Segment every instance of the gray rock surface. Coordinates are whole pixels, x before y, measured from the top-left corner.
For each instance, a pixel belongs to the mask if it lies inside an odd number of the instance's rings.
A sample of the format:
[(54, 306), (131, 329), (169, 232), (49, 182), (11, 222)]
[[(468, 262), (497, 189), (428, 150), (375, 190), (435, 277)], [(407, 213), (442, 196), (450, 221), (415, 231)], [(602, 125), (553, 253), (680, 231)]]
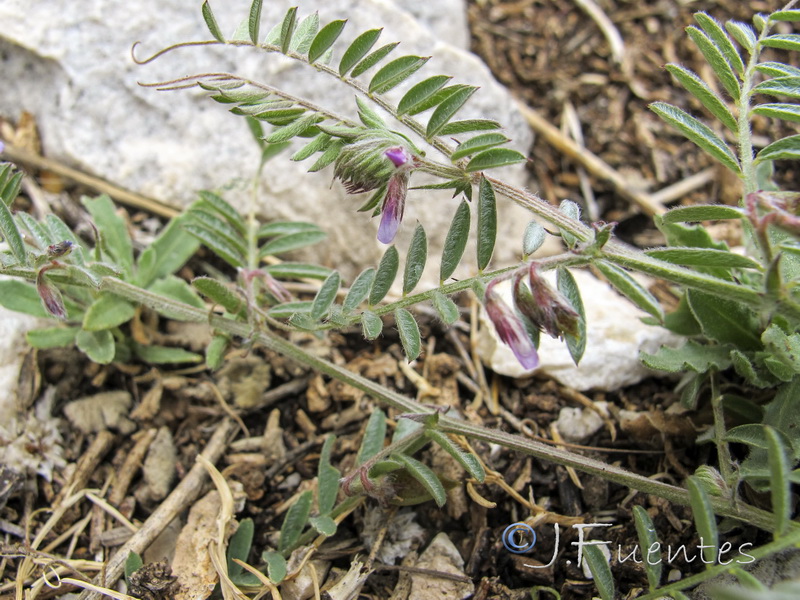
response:
[[(139, 86), (137, 82), (154, 82), (202, 72), (233, 72), (271, 83), (348, 115), (354, 114), (353, 90), (289, 59), (244, 48), (199, 47), (175, 51), (143, 67), (130, 60), (133, 42), (142, 41), (135, 54), (141, 59), (175, 42), (210, 38), (197, 6), (180, 0), (143, 0), (133, 3), (84, 0), (77, 6), (66, 0), (33, 3), (20, 0), (5, 0), (0, 3), (0, 51), (7, 85), (0, 97), (0, 114), (13, 119), (24, 109), (33, 113), (39, 123), (45, 154), (143, 194), (181, 205), (190, 203), (199, 189), (226, 188), (225, 197), (241, 208), (247, 207), (251, 197), (250, 179), (257, 168), (258, 150), (243, 119), (229, 115), (224, 107), (203, 97), (201, 91), (160, 92)], [(419, 0), (397, 3), (386, 0), (335, 0), (300, 4), (300, 19), (317, 9), (323, 24), (338, 17), (350, 19), (339, 43), (347, 42), (366, 29), (384, 26), (380, 43), (401, 40), (399, 52), (434, 56), (418, 76), (447, 73), (458, 81), (482, 86), (466, 106), (462, 117), (492, 117), (505, 124), (515, 146), (525, 152), (532, 138), (507, 91), (495, 82), (481, 60), (464, 50), (468, 41), (464, 0), (450, 0), (436, 4)], [(350, 272), (376, 261), (383, 250), (375, 239), (377, 221), (354, 211), (365, 199), (346, 195), (337, 183), (332, 185), (330, 172), (305, 174), (310, 163), (291, 163), (283, 156), (265, 166), (257, 209), (270, 219), (306, 219), (318, 221), (331, 233), (331, 243), (322, 251), (327, 263)], [(399, 243), (404, 249), (418, 219), (427, 229), (432, 250), (440, 246), (457, 203), (446, 191), (432, 196), (411, 192)], [(507, 204), (500, 222), (498, 261), (515, 258), (527, 216), (520, 208)], [(247, 15), (249, 0), (212, 3), (222, 30), (230, 35)], [(283, 0), (263, 3), (262, 40), (293, 2)], [(522, 167), (509, 170), (507, 178), (524, 183)], [(337, 61), (343, 45), (333, 52)]]

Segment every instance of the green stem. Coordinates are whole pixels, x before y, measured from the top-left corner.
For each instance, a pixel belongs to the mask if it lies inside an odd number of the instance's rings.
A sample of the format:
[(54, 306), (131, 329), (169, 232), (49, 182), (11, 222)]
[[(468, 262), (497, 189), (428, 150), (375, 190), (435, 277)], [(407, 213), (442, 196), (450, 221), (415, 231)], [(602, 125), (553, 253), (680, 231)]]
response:
[(714, 431), (715, 443), (717, 448), (720, 473), (726, 485), (735, 492), (735, 474), (733, 470), (733, 463), (728, 445), (725, 440), (726, 430), (724, 414), (724, 409), (722, 403), (723, 399), (718, 387), (718, 375), (716, 370), (711, 370), (710, 374), (711, 392), (711, 401), (714, 423)]
[[(186, 321), (207, 322), (213, 327), (226, 333), (260, 342), (267, 348), (323, 374), (330, 376), (363, 392), (400, 412), (429, 413), (433, 412), (430, 408), (346, 369), (309, 353), (271, 332), (253, 331), (247, 323), (235, 321), (154, 293), (115, 278), (107, 277), (102, 280), (101, 289)], [(571, 467), (645, 493), (657, 495), (677, 504), (689, 505), (689, 495), (687, 490), (645, 477), (606, 463), (543, 444), (517, 435), (478, 426), (444, 416), (439, 419), (440, 430), (496, 444), (565, 466)], [(770, 513), (744, 504), (732, 506), (723, 499), (711, 498), (712, 505), (718, 514), (749, 522), (769, 532), (775, 527)]]

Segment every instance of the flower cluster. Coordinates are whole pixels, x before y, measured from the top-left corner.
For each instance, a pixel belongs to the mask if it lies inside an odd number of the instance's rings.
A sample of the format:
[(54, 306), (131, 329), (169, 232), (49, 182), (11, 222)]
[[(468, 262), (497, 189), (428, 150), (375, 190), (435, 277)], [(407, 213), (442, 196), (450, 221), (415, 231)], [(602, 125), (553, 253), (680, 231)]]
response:
[(549, 285), (539, 274), (535, 263), (531, 263), (528, 268), (517, 272), (513, 277), (513, 306), (509, 306), (494, 288), (501, 279), (495, 279), (487, 286), (485, 294), (485, 306), (487, 313), (501, 340), (509, 346), (524, 368), (532, 369), (538, 366), (539, 360), (534, 342), (526, 327), (524, 319), (534, 328), (547, 333), (553, 338), (561, 338), (565, 335), (579, 337), (579, 316), (564, 296)]

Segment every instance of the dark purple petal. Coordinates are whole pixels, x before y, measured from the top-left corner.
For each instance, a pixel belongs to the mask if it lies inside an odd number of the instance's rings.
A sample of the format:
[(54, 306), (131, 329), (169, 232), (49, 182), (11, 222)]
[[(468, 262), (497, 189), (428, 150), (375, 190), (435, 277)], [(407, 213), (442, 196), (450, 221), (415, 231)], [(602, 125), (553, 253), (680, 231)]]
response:
[(530, 288), (530, 294), (524, 287), (522, 280), (523, 274), (518, 274), (514, 279), (514, 300), (517, 307), (535, 326), (544, 331), (554, 338), (561, 338), (566, 333), (576, 337), (579, 333), (579, 316), (567, 300), (561, 293), (554, 289), (539, 275), (536, 263), (531, 263), (528, 274), (528, 281)]
[(388, 244), (392, 242), (398, 230), (403, 217), (408, 183), (408, 174), (404, 172), (397, 172), (391, 176), (387, 185), (387, 191), (382, 210), (382, 214), (377, 237), (381, 243)]
[(498, 280), (490, 282), (486, 290), (485, 297), (485, 306), (487, 313), (495, 328), (500, 339), (509, 346), (517, 359), (525, 369), (532, 369), (538, 366), (539, 361), (537, 352), (520, 318), (516, 315), (511, 307), (507, 305), (493, 289)]
[(402, 146), (388, 148), (383, 154), (398, 168), (408, 164), (412, 157), (408, 151)]

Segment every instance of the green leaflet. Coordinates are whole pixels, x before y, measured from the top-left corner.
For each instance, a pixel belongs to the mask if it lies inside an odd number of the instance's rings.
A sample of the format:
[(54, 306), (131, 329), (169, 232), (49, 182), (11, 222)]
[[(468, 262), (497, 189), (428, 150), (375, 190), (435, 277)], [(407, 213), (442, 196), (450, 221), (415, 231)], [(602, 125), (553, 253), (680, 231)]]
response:
[(353, 69), (350, 76), (354, 78), (359, 76), (374, 66), (385, 58), (400, 42), (394, 42), (385, 45), (363, 58)]
[(315, 231), (310, 231), (300, 232), (278, 237), (268, 242), (262, 246), (259, 252), (260, 257), (279, 254), (295, 250), (318, 243), (325, 239), (328, 235), (324, 232), (319, 230)]
[(421, 338), (418, 326), (412, 314), (407, 310), (403, 308), (397, 308), (394, 313), (395, 319), (400, 335), (402, 345), (408, 361), (413, 361), (418, 357), (421, 351)]
[(478, 135), (463, 142), (454, 150), (451, 156), (451, 160), (455, 161), (463, 158), (505, 143), (511, 140), (504, 135), (499, 133), (488, 133)]
[(754, 52), (757, 42), (757, 37), (752, 27), (745, 23), (732, 20), (725, 22), (725, 29), (742, 47), (752, 54)]
[(230, 244), (227, 240), (203, 227), (190, 223), (186, 223), (183, 227), (189, 233), (194, 236), (205, 245), (234, 268), (242, 267), (246, 262), (239, 250)]
[(262, 560), (267, 564), (267, 573), (270, 580), (276, 584), (280, 584), (287, 575), (287, 563), (285, 558), (277, 552), (269, 551), (262, 553)]
[(334, 162), (341, 152), (345, 145), (345, 140), (336, 140), (329, 145), (322, 154), (309, 169), (309, 172), (316, 172), (326, 167)]
[(785, 96), (793, 98), (800, 98), (800, 75), (792, 74), (792, 75), (773, 78), (760, 83), (753, 88), (754, 93), (758, 93), (775, 96)]
[(706, 563), (710, 564), (715, 562), (717, 558), (718, 535), (715, 515), (706, 491), (695, 476), (688, 477), (688, 485), (690, 497), (690, 503), (694, 518), (697, 531), (701, 539), (701, 544), (705, 546), (702, 550), (704, 559)]
[(327, 537), (335, 535), (337, 529), (337, 525), (333, 518), (327, 515), (320, 515), (322, 516), (313, 517), (309, 519), (310, 524), (318, 533)]
[(571, 356), (576, 365), (580, 362), (586, 347), (587, 336), (586, 319), (585, 312), (579, 289), (571, 273), (566, 268), (560, 267), (557, 270), (557, 285), (558, 291), (562, 293), (572, 306), (579, 316), (578, 326), (579, 334), (576, 338), (569, 334), (564, 334), (564, 338)]
[(439, 316), (445, 324), (450, 325), (456, 321), (460, 316), (458, 308), (454, 301), (447, 296), (437, 290), (433, 292), (432, 303)]
[(338, 272), (333, 271), (323, 283), (320, 289), (316, 295), (313, 301), (310, 313), (311, 317), (316, 320), (321, 319), (327, 315), (336, 297), (340, 284), (340, 277)]
[(774, 535), (776, 539), (787, 532), (791, 519), (791, 495), (790, 482), (787, 475), (792, 469), (787, 457), (788, 453), (782, 438), (776, 430), (769, 426), (764, 427), (768, 444), (767, 449), (770, 472), (770, 489), (773, 513), (775, 520), (775, 530)]
[(294, 262), (284, 262), (272, 265), (268, 265), (262, 269), (277, 279), (302, 279), (306, 278), (322, 280), (326, 279), (331, 272), (329, 268), (317, 265)]
[(670, 210), (661, 217), (663, 224), (691, 222), (697, 222), (711, 220), (740, 219), (744, 216), (743, 212), (737, 208), (724, 205), (697, 205), (693, 206), (680, 207)]
[(384, 254), (378, 266), (369, 296), (369, 305), (373, 306), (380, 302), (387, 294), (397, 274), (399, 263), (399, 255), (395, 246), (390, 246)]
[(761, 264), (746, 256), (735, 254), (727, 250), (723, 250), (707, 248), (692, 248), (674, 247), (672, 248), (655, 249), (646, 251), (647, 255), (670, 263), (689, 266), (741, 268), (761, 270)]
[(687, 34), (695, 43), (725, 88), (734, 100), (738, 100), (740, 96), (740, 89), (738, 80), (734, 71), (723, 52), (707, 35), (697, 28), (691, 26), (686, 29)]
[(654, 317), (661, 323), (664, 319), (664, 312), (658, 300), (645, 288), (624, 270), (612, 264), (605, 261), (596, 261), (595, 265), (604, 275), (615, 288), (637, 306)]
[(361, 445), (356, 460), (356, 465), (361, 465), (374, 456), (383, 449), (386, 432), (386, 416), (381, 409), (377, 408), (370, 414), (365, 430)]
[(764, 38), (761, 42), (762, 45), (767, 47), (783, 49), (793, 51), (800, 51), (800, 35), (796, 34), (774, 34)]
[(211, 35), (218, 41), (225, 42), (225, 39), (210, 7), (208, 0), (204, 0), (201, 9), (202, 15)]
[(403, 280), (403, 295), (410, 293), (418, 283), (423, 273), (427, 258), (427, 239), (425, 231), (421, 224), (417, 224), (407, 254)]
[(434, 500), (440, 508), (446, 503), (446, 492), (440, 480), (430, 468), (414, 458), (402, 453), (394, 453), (392, 458), (403, 465), (410, 475), (421, 484)]
[(680, 348), (661, 347), (656, 354), (640, 353), (640, 359), (648, 368), (676, 373), (691, 371), (698, 373), (705, 373), (712, 369), (721, 371), (731, 366), (730, 352), (731, 346), (716, 346), (702, 345), (690, 339)]
[(477, 208), (478, 215), (477, 222), (477, 262), (479, 271), (482, 272), (488, 265), (493, 254), (497, 233), (497, 214), (495, 194), (492, 185), (485, 177), (481, 177), (479, 185), (479, 192)]
[(248, 31), (250, 39), (253, 44), (258, 44), (260, 26), (262, 7), (262, 0), (253, 0), (250, 8), (248, 22)]
[(769, 160), (788, 159), (796, 159), (800, 158), (800, 135), (794, 135), (783, 138), (768, 145), (758, 152), (756, 159), (757, 163)]
[(288, 553), (297, 545), (310, 513), (313, 497), (312, 491), (304, 491), (295, 502), (288, 510), (281, 528), (280, 540), (278, 549), (282, 553)]
[(115, 348), (114, 339), (110, 331), (106, 330), (98, 331), (90, 331), (82, 330), (77, 333), (75, 340), (77, 347), (89, 357), (93, 361), (100, 364), (108, 364), (113, 360), (115, 353)]
[(143, 562), (142, 557), (138, 554), (134, 552), (129, 552), (128, 556), (125, 562), (124, 569), (124, 575), (127, 583), (131, 575), (143, 566)]
[[(279, 43), (281, 50), (284, 54), (288, 53), (291, 45), (292, 39), (296, 24), (297, 7), (292, 7), (287, 12), (281, 25)], [(260, 17), (260, 8), (259, 10), (259, 19)]]
[(769, 77), (800, 76), (800, 68), (785, 64), (771, 61), (767, 61), (757, 65), (756, 70)]
[(24, 266), (28, 264), (28, 257), (22, 237), (7, 206), (5, 200), (0, 203), (0, 233), (2, 233), (2, 237), (8, 244), (11, 249), (14, 256), (20, 264)]
[(457, 135), (469, 132), (482, 131), (502, 128), (498, 121), (483, 119), (467, 119), (463, 120), (449, 121), (439, 132), (439, 136), (453, 135)]
[(193, 205), (193, 207), (203, 207), (208, 206), (223, 216), (225, 220), (239, 231), (243, 236), (248, 230), (243, 218), (235, 208), (226, 201), (219, 195), (209, 191), (204, 190), (199, 192), (201, 203)]
[(760, 349), (761, 343), (757, 333), (758, 327), (753, 313), (747, 308), (735, 302), (695, 290), (688, 290), (687, 295), (692, 312), (702, 328), (704, 335), (721, 343), (730, 343), (741, 349)]
[(297, 233), (303, 233), (313, 231), (322, 231), (317, 225), (312, 223), (299, 221), (280, 221), (263, 224), (258, 230), (257, 238), (282, 236)]
[(426, 138), (430, 140), (439, 133), (478, 88), (473, 86), (463, 86), (452, 94), (438, 105), (430, 118), (426, 127)]
[(327, 51), (336, 41), (342, 32), (347, 21), (345, 20), (335, 20), (324, 26), (317, 34), (312, 41), (308, 51), (308, 61), (313, 64), (317, 60), (324, 55)]
[(390, 90), (398, 85), (418, 70), (428, 61), (430, 57), (423, 57), (412, 55), (406, 55), (398, 58), (385, 65), (372, 77), (368, 88), (370, 94), (382, 94)]
[(323, 120), (324, 117), (312, 113), (296, 120), (289, 124), (279, 128), (263, 138), (268, 144), (279, 144), (288, 141), (297, 136), (302, 134)]
[(16, 198), (19, 192), (21, 186), (22, 176), (21, 172), (14, 172), (11, 164), (7, 163), (0, 163), (0, 200), (7, 206), (11, 206), (11, 204)]
[(367, 102), (362, 98), (357, 96), (356, 101), (358, 108), (359, 117), (362, 122), (367, 128), (376, 129), (386, 129), (386, 125), (382, 118), (373, 110), (372, 110)]
[(634, 521), (640, 549), (642, 553), (642, 561), (644, 565), (650, 590), (655, 591), (659, 587), (662, 573), (662, 564), (660, 552), (660, 543), (656, 534), (654, 523), (646, 510), (642, 507), (637, 505), (633, 507), (633, 511)]
[(751, 111), (752, 114), (757, 114), (769, 117), (795, 122), (800, 122), (800, 106), (795, 104), (775, 103), (765, 103), (754, 107)]
[(106, 250), (114, 262), (121, 267), (126, 274), (130, 275), (133, 267), (133, 250), (131, 240), (128, 234), (126, 222), (116, 213), (116, 208), (108, 195), (103, 195), (92, 200), (86, 197), (82, 198), (82, 203), (90, 213), (100, 235), (99, 245)]
[(203, 361), (203, 357), (198, 354), (179, 348), (171, 348), (167, 346), (145, 346), (133, 342), (133, 352), (137, 357), (145, 362), (155, 365), (190, 363), (198, 363)]
[(524, 155), (517, 151), (509, 148), (492, 148), (478, 153), (470, 160), (466, 167), (466, 171), (471, 172), (481, 171), (515, 164), (526, 160)]
[(340, 474), (339, 470), (331, 466), (330, 458), (332, 449), (335, 442), (336, 436), (330, 433), (326, 438), (321, 451), (318, 472), (318, 506), (320, 515), (326, 515), (330, 513), (335, 505), (339, 487), (339, 482)]
[(322, 151), (330, 144), (332, 137), (325, 133), (320, 133), (309, 143), (292, 155), (291, 160), (294, 161), (302, 161), (308, 158), (317, 152)]
[(791, 10), (783, 10), (775, 12), (769, 15), (769, 21), (786, 21), (795, 22), (800, 21), (800, 10), (796, 9)]
[(227, 350), (230, 344), (230, 339), (224, 335), (214, 335), (206, 348), (206, 364), (207, 368), (214, 370), (218, 369), (223, 364)]
[(339, 63), (339, 75), (345, 76), (370, 50), (382, 33), (382, 29), (373, 29), (364, 32), (357, 37), (345, 51)]
[(85, 330), (90, 331), (97, 331), (109, 329), (116, 327), (132, 319), (136, 312), (133, 305), (119, 297), (112, 294), (104, 293), (99, 296), (88, 308), (84, 316), (82, 325)]
[(206, 230), (208, 234), (224, 241), (226, 245), (236, 250), (239, 256), (244, 257), (247, 252), (247, 247), (243, 238), (234, 227), (227, 222), (211, 213), (198, 208), (194, 208), (188, 212), (189, 218), (185, 220), (185, 223), (200, 227)]
[(707, 153), (737, 174), (741, 173), (738, 160), (726, 143), (708, 127), (681, 109), (663, 102), (655, 102), (650, 105), (650, 109)]
[(442, 261), (440, 271), (440, 281), (443, 282), (451, 276), (455, 270), (463, 255), (469, 235), (470, 223), (470, 208), (467, 202), (462, 200), (454, 215), (451, 225), (445, 240), (442, 255)]
[(615, 588), (614, 579), (608, 561), (598, 546), (594, 545), (588, 545), (582, 549), (585, 560), (589, 567), (599, 594), (602, 600), (614, 600), (615, 596)]
[[(145, 288), (155, 280), (176, 272), (194, 255), (200, 245), (195, 237), (191, 235), (183, 229), (183, 224), (190, 220), (189, 216), (182, 215), (169, 221), (153, 242), (139, 255), (137, 281)], [(143, 273), (142, 265), (151, 260), (147, 273)]]
[(343, 309), (345, 313), (349, 313), (356, 309), (368, 296), (375, 276), (375, 268), (369, 267), (360, 273), (354, 281), (347, 294), (343, 303)]
[(426, 79), (412, 86), (401, 99), (398, 104), (397, 109), (398, 115), (403, 115), (407, 113), (414, 114), (413, 111), (427, 101), (449, 81), (452, 77), (443, 75), (437, 75)]
[(65, 347), (73, 344), (77, 333), (81, 329), (78, 327), (54, 327), (49, 328), (30, 330), (25, 334), (26, 340), (32, 347), (39, 349), (45, 349), (61, 347)]
[(434, 429), (431, 429), (426, 432), (426, 436), (440, 446), (452, 456), (473, 478), (482, 483), (485, 478), (485, 471), (479, 460), (472, 454), (465, 451), (458, 447), (446, 434)]
[(676, 78), (683, 87), (693, 95), (715, 116), (730, 130), (736, 133), (738, 125), (736, 120), (729, 108), (717, 94), (703, 81), (693, 72), (681, 66), (669, 64), (665, 68)]
[(368, 310), (364, 310), (361, 315), (362, 332), (366, 340), (375, 340), (380, 334), (383, 327), (383, 323), (380, 317)]
[(228, 543), (227, 560), (227, 575), (234, 581), (240, 577), (244, 572), (244, 568), (233, 559), (237, 559), (243, 562), (247, 562), (253, 539), (254, 533), (254, 524), (252, 519), (246, 518), (241, 521), (236, 531), (231, 537)]
[(714, 19), (705, 13), (700, 12), (694, 15), (695, 19), (703, 30), (709, 37), (725, 59), (737, 73), (743, 73), (745, 68), (744, 64), (738, 52), (719, 22)]
[(303, 19), (296, 27), (292, 36), (289, 50), (300, 54), (304, 54), (308, 52), (313, 41), (319, 29), (319, 16), (316, 11)]
[(542, 246), (546, 239), (546, 231), (542, 225), (535, 221), (531, 221), (528, 225), (523, 235), (523, 241), (522, 245), (524, 257), (526, 257), (532, 254)]

